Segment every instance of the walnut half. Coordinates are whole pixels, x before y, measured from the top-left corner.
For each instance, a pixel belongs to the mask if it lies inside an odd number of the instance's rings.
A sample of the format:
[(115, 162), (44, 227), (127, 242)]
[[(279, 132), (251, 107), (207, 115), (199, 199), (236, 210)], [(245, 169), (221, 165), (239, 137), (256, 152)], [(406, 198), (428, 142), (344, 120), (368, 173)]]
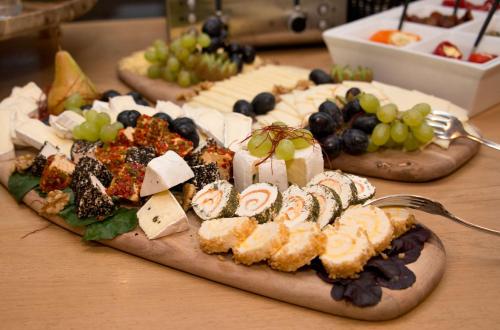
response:
[(53, 190), (48, 193), (45, 199), (44, 205), (42, 207), (40, 213), (50, 215), (54, 215), (60, 213), (68, 203), (70, 198), (69, 194), (60, 190)]

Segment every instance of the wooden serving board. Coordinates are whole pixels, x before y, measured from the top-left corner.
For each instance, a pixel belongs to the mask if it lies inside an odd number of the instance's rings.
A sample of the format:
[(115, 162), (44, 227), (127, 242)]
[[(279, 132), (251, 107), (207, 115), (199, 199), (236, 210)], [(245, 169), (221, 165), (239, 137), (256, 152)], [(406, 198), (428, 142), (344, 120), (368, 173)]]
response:
[[(393, 149), (368, 153), (358, 156), (352, 156), (344, 153), (330, 162), (325, 156), (325, 167), (332, 169), (337, 169), (361, 175), (381, 178), (398, 181), (411, 182), (424, 182), (440, 178), (449, 175), (463, 165), (479, 151), (479, 144), (471, 140), (461, 139), (452, 142), (449, 148), (445, 150), (435, 145), (431, 145), (420, 151), (408, 153)], [(153, 101), (160, 100), (168, 100), (179, 103), (176, 98), (179, 94), (189, 92), (189, 88), (181, 88), (173, 84), (160, 80), (155, 80), (118, 68), (118, 75), (125, 83), (142, 94), (147, 98)]]
[[(425, 245), (418, 260), (407, 266), (416, 274), (416, 281), (411, 288), (403, 290), (391, 290), (383, 288), (382, 300), (376, 306), (364, 308), (357, 307), (343, 301), (334, 301), (330, 295), (332, 285), (324, 282), (311, 270), (297, 272), (293, 274), (274, 271), (266, 265), (255, 265), (250, 267), (235, 264), (229, 256), (221, 256), (207, 255), (200, 250), (197, 238), (197, 231), (200, 225), (196, 216), (191, 211), (188, 215), (190, 227), (188, 231), (150, 241), (138, 226), (134, 231), (119, 236), (114, 239), (100, 241), (100, 243), (149, 260), (214, 281), (254, 293), (316, 310), (336, 315), (365, 320), (386, 320), (398, 317), (416, 307), (436, 286), (444, 273), (446, 256), (444, 248), (438, 237), (434, 233)], [(43, 199), (34, 191), (30, 191), (23, 199), (24, 203), (39, 214)], [(14, 170), (14, 161), (0, 163), (0, 181), (6, 187), (10, 175)], [(83, 230), (69, 225), (59, 216), (43, 216), (48, 220), (78, 235), (83, 235)]]

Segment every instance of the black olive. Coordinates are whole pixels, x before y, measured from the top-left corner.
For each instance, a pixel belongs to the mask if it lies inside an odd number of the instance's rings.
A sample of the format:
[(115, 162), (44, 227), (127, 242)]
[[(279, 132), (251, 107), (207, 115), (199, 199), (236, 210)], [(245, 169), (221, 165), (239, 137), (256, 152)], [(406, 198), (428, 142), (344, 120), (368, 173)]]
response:
[(324, 84), (333, 83), (333, 80), (331, 76), (324, 71), (320, 69), (315, 69), (310, 72), (309, 76), (309, 80), (313, 81), (316, 85)]
[(245, 100), (238, 100), (233, 106), (233, 112), (241, 113), (242, 114), (246, 116), (253, 117), (255, 116), (252, 105), (251, 103)]
[(244, 63), (250, 64), (254, 62), (256, 54), (255, 48), (249, 45), (244, 45), (242, 48), (242, 59)]
[(256, 115), (262, 115), (268, 112), (273, 109), (274, 109), (276, 101), (274, 95), (268, 92), (262, 92), (255, 96), (253, 100), (252, 101), (252, 107)]
[(105, 102), (109, 102), (109, 98), (110, 99), (114, 97), (122, 95), (121, 94), (115, 90), (106, 90), (101, 96), (100, 100)]

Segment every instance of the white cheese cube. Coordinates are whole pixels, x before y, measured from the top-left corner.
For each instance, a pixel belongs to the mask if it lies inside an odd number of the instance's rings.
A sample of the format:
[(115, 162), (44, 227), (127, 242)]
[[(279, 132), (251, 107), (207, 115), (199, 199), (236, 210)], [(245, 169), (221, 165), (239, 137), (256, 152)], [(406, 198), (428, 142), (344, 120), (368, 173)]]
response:
[(155, 158), (149, 162), (146, 169), (143, 183), (141, 189), (140, 196), (147, 196), (167, 190), (194, 177), (194, 173), (184, 159), (176, 153), (172, 151), (167, 151), (164, 155)]
[(124, 95), (122, 96), (118, 96), (114, 97), (109, 100), (109, 106), (110, 110), (114, 112), (119, 113), (126, 110), (134, 110), (137, 105), (134, 100), (132, 96), (128, 95)]
[(175, 233), (181, 232), (189, 229), (187, 217), (184, 211), (170, 191), (166, 191), (153, 195), (141, 209), (137, 213), (139, 225), (149, 239), (154, 239)]
[(247, 150), (241, 150), (236, 152), (233, 159), (233, 173), (235, 188), (240, 192), (250, 185), (254, 183), (254, 176), (256, 173), (256, 169), (255, 165), (260, 159), (251, 155)]
[(224, 145), (224, 115), (220, 112), (211, 108), (205, 107), (198, 107), (184, 106), (183, 108), (186, 114), (186, 116), (194, 120), (198, 128), (204, 133), (210, 137), (216, 140), (219, 144)]
[(305, 186), (314, 176), (324, 171), (324, 162), (320, 144), (315, 144), (315, 145), (307, 148), (295, 151), (294, 159), (287, 162), (287, 167), (288, 181), (293, 183), (301, 187)]
[(9, 160), (15, 158), (14, 144), (12, 142), (10, 134), (10, 112), (6, 111), (0, 111), (0, 122), (3, 126), (0, 132), (0, 161)]
[(158, 100), (156, 105), (156, 109), (158, 112), (162, 112), (167, 114), (168, 115), (173, 119), (175, 119), (179, 117), (183, 117), (185, 116), (185, 112), (181, 107), (174, 103), (169, 101), (162, 101)]
[(252, 125), (252, 118), (238, 113), (228, 113), (224, 115), (224, 146), (235, 152), (241, 149), (241, 142), (251, 135)]
[(22, 87), (14, 87), (12, 91), (11, 96), (18, 96), (28, 98), (36, 102), (45, 100), (45, 95), (41, 89), (33, 82), (29, 82), (29, 83)]
[(84, 117), (72, 111), (64, 111), (58, 116), (49, 115), (49, 122), (50, 126), (54, 128), (57, 135), (62, 138), (71, 139), (72, 137), (72, 131), (74, 127), (81, 124), (86, 121)]
[(280, 191), (284, 191), (288, 188), (287, 169), (285, 160), (273, 159), (275, 158), (266, 160), (264, 163), (258, 165), (257, 169), (258, 175), (257, 179), (259, 183), (260, 182), (270, 183), (276, 185)]
[(109, 106), (108, 102), (104, 102), (99, 100), (94, 100), (92, 105), (92, 109), (97, 111), (98, 112), (110, 112), (111, 110)]

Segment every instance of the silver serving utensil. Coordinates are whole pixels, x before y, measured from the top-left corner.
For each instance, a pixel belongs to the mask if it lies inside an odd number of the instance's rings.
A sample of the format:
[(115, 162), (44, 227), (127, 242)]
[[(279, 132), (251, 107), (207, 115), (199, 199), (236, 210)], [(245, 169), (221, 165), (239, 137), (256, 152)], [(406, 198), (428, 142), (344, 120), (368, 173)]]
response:
[(396, 194), (394, 195), (389, 195), (367, 201), (362, 205), (373, 205), (379, 207), (405, 207), (414, 209), (428, 213), (443, 216), (465, 226), (472, 228), (491, 234), (500, 236), (500, 230), (491, 229), (471, 223), (459, 218), (451, 213), (440, 203), (421, 196), (411, 195)]
[(462, 122), (457, 118), (445, 112), (439, 111), (434, 111), (428, 115), (426, 119), (429, 126), (433, 127), (435, 135), (439, 138), (449, 140), (453, 140), (462, 137), (468, 138), (495, 149), (500, 151), (500, 144), (494, 142), (468, 133), (464, 128)]

